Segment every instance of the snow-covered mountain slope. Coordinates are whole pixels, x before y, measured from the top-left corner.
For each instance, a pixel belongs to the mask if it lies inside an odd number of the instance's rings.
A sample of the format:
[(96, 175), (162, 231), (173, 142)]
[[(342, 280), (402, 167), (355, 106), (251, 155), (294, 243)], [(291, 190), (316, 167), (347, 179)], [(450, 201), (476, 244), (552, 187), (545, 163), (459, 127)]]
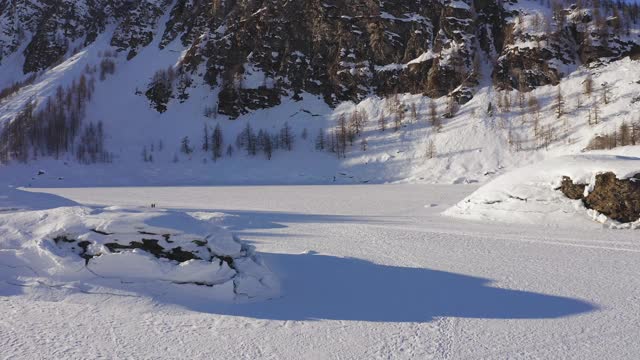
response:
[[(3, 150), (3, 182), (37, 185), (129, 184), (430, 182), (453, 183), (483, 182), (498, 173), (550, 157), (582, 152), (597, 135), (613, 132), (624, 122), (629, 125), (638, 120), (636, 109), (640, 106), (640, 63), (624, 55), (633, 53), (639, 35), (629, 14), (629, 30), (614, 36), (614, 22), (600, 24), (611, 31), (606, 53), (593, 38), (589, 49), (598, 55), (587, 58), (585, 46), (544, 50), (558, 39), (565, 39), (577, 24), (596, 25), (596, 20), (567, 5), (563, 12), (566, 26), (549, 24), (547, 30), (537, 23), (552, 16), (553, 10), (533, 2), (523, 1), (495, 9), (499, 29), (510, 29), (513, 36), (499, 41), (490, 51), (476, 45), (476, 37), (499, 38), (476, 28), (460, 41), (479, 55), (464, 58), (475, 77), (470, 97), (461, 99), (459, 84), (440, 92), (409, 84), (433, 77), (430, 70), (407, 77), (377, 78), (375, 84), (362, 80), (333, 79), (342, 69), (318, 79), (294, 69), (287, 70), (302, 76), (306, 85), (295, 87), (290, 76), (275, 97), (267, 90), (286, 73), (266, 65), (256, 52), (242, 53), (256, 45), (275, 46), (271, 37), (246, 45), (247, 36), (236, 33), (246, 28), (231, 21), (249, 10), (229, 10), (224, 21), (237, 27), (219, 26), (214, 34), (205, 21), (180, 28), (176, 8), (160, 2), (147, 11), (159, 15), (144, 26), (146, 31), (130, 30), (144, 25), (129, 18), (143, 16), (134, 11), (125, 19), (115, 11), (90, 40), (71, 45), (59, 61), (37, 73), (21, 74), (29, 54), (22, 49), (6, 52), (0, 64), (0, 88), (15, 85), (0, 101), (0, 123), (4, 125)], [(434, 55), (441, 63), (450, 58), (433, 34), (427, 37), (423, 55), (398, 60), (391, 56), (371, 60), (375, 69), (409, 71), (412, 64), (424, 64)], [(207, 75), (221, 60), (228, 71), (231, 62), (243, 65), (234, 78), (237, 86), (235, 98), (224, 95), (225, 85), (207, 82)], [(396, 27), (409, 20), (433, 26), (435, 18), (402, 13), (403, 5), (428, 13), (422, 1), (412, 5), (390, 2), (398, 14), (381, 11), (380, 15)], [(270, 135), (262, 137), (253, 156), (246, 141), (236, 141), (249, 124), (256, 136), (261, 129)], [(357, 88), (356, 95), (332, 96), (333, 91), (314, 90), (311, 82), (323, 89), (351, 84)], [(212, 52), (221, 34), (228, 34), (228, 58), (212, 58)], [(152, 33), (150, 40), (120, 45), (121, 32)], [(219, 124), (223, 140), (217, 155), (213, 154), (211, 135)], [(262, 19), (253, 24), (258, 27), (283, 17), (280, 9), (269, 16), (251, 12)], [(295, 138), (290, 152), (281, 135), (284, 126)], [(354, 132), (354, 111), (369, 120)], [(382, 92), (377, 84), (391, 85), (394, 81), (409, 85)], [(554, 104), (560, 91), (564, 106), (560, 117)], [(438, 23), (439, 34), (460, 31)], [(454, 2), (445, 7), (465, 10), (466, 3)], [(238, 113), (220, 110), (226, 100)], [(488, 7), (472, 16), (489, 17)], [(318, 149), (318, 135), (321, 131), (325, 149)], [(405, 34), (395, 50), (406, 49)], [(586, 79), (592, 79), (592, 91), (585, 91)], [(202, 150), (206, 128), (209, 150)], [(358, 57), (373, 57), (368, 47)], [(269, 137), (271, 160), (263, 140)], [(36, 104), (32, 112), (23, 111), (29, 103)], [(588, 26), (573, 34), (591, 33)], [(181, 39), (169, 34), (178, 27)], [(340, 120), (343, 115), (347, 126), (341, 131)], [(200, 66), (187, 64), (200, 58)], [(541, 61), (555, 70), (539, 66)], [(36, 36), (27, 31), (24, 38)], [(387, 129), (381, 131), (381, 118)], [(355, 68), (345, 73), (357, 74)]]

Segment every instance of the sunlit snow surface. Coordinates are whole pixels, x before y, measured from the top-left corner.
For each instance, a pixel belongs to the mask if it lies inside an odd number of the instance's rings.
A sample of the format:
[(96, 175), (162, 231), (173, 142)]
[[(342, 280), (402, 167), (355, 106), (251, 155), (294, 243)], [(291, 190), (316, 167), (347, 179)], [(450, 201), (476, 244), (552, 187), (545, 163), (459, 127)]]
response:
[[(60, 196), (90, 208), (139, 209), (157, 202), (159, 213), (209, 214), (209, 219), (252, 246), (281, 283), (280, 296), (267, 300), (236, 303), (215, 301), (196, 285), (157, 286), (158, 282), (102, 282), (56, 281), (46, 273), (39, 281), (27, 281), (32, 275), (4, 256), (0, 286), (0, 353), (11, 358), (277, 358), (281, 359), (374, 358), (466, 359), (545, 358), (603, 359), (636, 358), (640, 353), (637, 337), (640, 290), (637, 231), (611, 230), (596, 222), (567, 223), (562, 226), (540, 224), (500, 225), (462, 220), (439, 215), (478, 188), (474, 185), (370, 185), (366, 186), (319, 186), (76, 188), (44, 190)], [(47, 249), (35, 251), (43, 262), (54, 264)], [(1, 253), (10, 254), (23, 245), (11, 243)], [(15, 231), (30, 231), (29, 223)], [(165, 222), (166, 227), (180, 228)]]

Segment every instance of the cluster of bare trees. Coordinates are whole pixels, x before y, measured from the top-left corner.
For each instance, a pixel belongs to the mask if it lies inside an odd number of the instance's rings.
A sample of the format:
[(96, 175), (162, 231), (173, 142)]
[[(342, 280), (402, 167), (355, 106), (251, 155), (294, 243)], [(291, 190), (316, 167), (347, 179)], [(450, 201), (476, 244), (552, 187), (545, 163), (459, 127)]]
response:
[[(417, 105), (414, 103), (408, 106), (400, 100), (396, 94), (389, 99), (385, 100), (385, 111), (381, 111), (380, 115), (377, 122), (379, 130), (383, 132), (388, 128), (388, 122), (390, 117), (393, 122), (393, 130), (397, 131), (404, 127), (404, 123), (407, 118), (407, 113), (410, 123), (419, 123), (420, 117)], [(435, 101), (431, 99), (428, 105), (428, 120), (433, 128), (439, 133), (442, 129), (442, 117), (447, 118), (452, 118), (456, 113), (458, 109), (458, 105), (454, 97), (449, 96), (447, 100), (446, 109), (442, 115), (439, 114), (438, 107)]]
[(610, 86), (607, 82), (601, 83), (601, 93), (600, 100), (597, 99), (597, 95), (595, 94), (594, 83), (590, 73), (583, 82), (583, 93), (588, 96), (590, 102), (590, 106), (588, 110), (587, 123), (590, 125), (598, 125), (602, 120), (600, 113), (600, 104), (605, 105), (609, 104), (611, 100), (610, 90)]
[[(328, 130), (320, 129), (315, 138), (315, 148), (319, 151), (327, 151), (335, 154), (340, 158), (346, 158), (347, 151), (354, 146), (359, 145), (360, 150), (367, 151), (369, 144), (364, 132), (365, 127), (369, 120), (369, 116), (365, 110), (356, 109), (349, 114), (344, 113), (339, 116), (336, 126)], [(385, 100), (385, 105), (377, 121), (378, 131), (385, 132), (389, 126), (388, 119), (392, 121), (392, 130), (397, 131), (404, 127), (405, 120), (417, 124), (419, 120), (418, 106), (414, 103), (408, 106), (398, 99), (397, 95)], [(429, 114), (428, 119), (434, 133), (442, 130), (442, 117), (438, 112), (438, 108), (435, 101), (431, 100), (429, 104)], [(427, 142), (426, 157), (431, 158), (436, 156), (435, 142), (429, 138)], [(454, 108), (448, 106), (449, 113), (455, 113)]]
[(28, 102), (12, 121), (7, 122), (0, 135), (0, 161), (5, 162), (12, 160), (26, 162), (31, 158), (36, 158), (40, 156), (52, 156), (57, 158), (66, 153), (74, 153), (79, 161), (86, 163), (93, 162), (110, 161), (110, 156), (104, 149), (103, 143), (104, 135), (101, 123), (90, 122), (83, 126), (86, 104), (91, 99), (95, 85), (93, 78), (87, 78), (83, 73), (78, 80), (74, 80), (68, 88), (58, 87), (54, 95), (49, 97), (41, 107), (34, 101)]
[(95, 123), (91, 122), (83, 128), (76, 149), (76, 158), (79, 162), (87, 164), (110, 162), (112, 161), (112, 154), (105, 150), (104, 141), (104, 131), (102, 121)]
[[(206, 123), (203, 130), (202, 151), (206, 153), (211, 152), (211, 157), (215, 162), (223, 156), (224, 140), (222, 129), (218, 123), (215, 127), (212, 132)], [(194, 149), (190, 143), (189, 137), (185, 136), (181, 141), (180, 151), (188, 156), (193, 153)]]
[(640, 144), (640, 120), (630, 123), (624, 122), (614, 131), (610, 133), (598, 135), (591, 140), (587, 146), (587, 150), (600, 150), (611, 149), (620, 146), (636, 145)]
[(512, 107), (512, 103), (511, 92), (507, 91), (502, 91), (497, 94), (497, 106), (500, 111), (503, 112), (507, 113), (511, 111)]
[(158, 141), (157, 145), (157, 147), (155, 142), (152, 142), (147, 148), (146, 144), (143, 148), (142, 153), (142, 157), (144, 162), (153, 162), (154, 160), (154, 153), (157, 151), (155, 150), (162, 151), (164, 147), (163, 141), (162, 140)]
[(598, 0), (586, 1), (580, 0), (576, 5), (581, 8), (591, 7), (594, 20), (596, 27), (596, 31), (606, 39), (609, 33), (609, 26), (614, 34), (617, 35), (625, 34), (629, 35), (632, 24), (637, 24), (640, 17), (640, 7), (638, 3), (624, 2), (626, 1)]
[[(296, 136), (293, 134), (293, 128), (286, 122), (277, 132), (272, 133), (265, 129), (261, 129), (256, 132), (249, 122), (236, 137), (235, 148), (233, 144), (228, 144), (225, 152), (225, 144), (223, 130), (218, 123), (212, 130), (208, 125), (204, 124), (201, 150), (206, 153), (211, 153), (211, 159), (216, 161), (223, 157), (224, 153), (228, 157), (232, 157), (236, 149), (246, 151), (247, 155), (255, 156), (262, 152), (269, 161), (276, 150), (284, 150), (293, 151)], [(197, 151), (188, 136), (184, 136), (180, 143), (180, 152), (190, 157)], [(152, 156), (145, 145), (142, 154), (143, 160), (147, 162), (153, 161)], [(308, 131), (304, 129), (301, 136), (305, 139), (308, 137)], [(177, 152), (174, 157), (174, 162), (179, 162)]]
[[(39, 104), (34, 100), (29, 101), (19, 113), (0, 130), (0, 162), (7, 162), (14, 160), (21, 162), (27, 162), (30, 158), (34, 159), (40, 156), (52, 156), (57, 159), (64, 154), (73, 153), (79, 162), (84, 163), (111, 162), (113, 156), (106, 150), (104, 144), (105, 137), (102, 122), (85, 121), (85, 111), (87, 103), (91, 100), (95, 87), (95, 76), (99, 70), (97, 66), (87, 65), (80, 77), (74, 80), (69, 86), (56, 88), (54, 95), (47, 98), (44, 102)], [(103, 58), (100, 64), (100, 79), (104, 80), (106, 76), (115, 72), (115, 52), (106, 51), (100, 54)], [(23, 81), (15, 84), (2, 93), (6, 96), (10, 96), (21, 88), (34, 82), (38, 74), (33, 74)]]
[(295, 136), (291, 127), (286, 121), (279, 131), (275, 133), (271, 133), (267, 130), (261, 129), (256, 133), (250, 124), (248, 123), (240, 134), (236, 137), (236, 148), (246, 150), (248, 155), (255, 156), (260, 152), (264, 153), (267, 159), (271, 159), (274, 151), (280, 149), (290, 151), (292, 151), (295, 140)]
[[(502, 115), (500, 118), (499, 126), (507, 131), (507, 143), (516, 151), (522, 151), (526, 149), (533, 149), (548, 148), (550, 144), (557, 140), (557, 126), (554, 124), (541, 124), (542, 117), (541, 112), (541, 105), (539, 99), (533, 94), (525, 92), (524, 88), (516, 92), (515, 97), (512, 91), (501, 91), (496, 94), (497, 102), (497, 107), (500, 112), (508, 114), (505, 119)], [(560, 88), (558, 88), (552, 107), (557, 118), (562, 118), (566, 120), (565, 113), (565, 99)], [(533, 141), (525, 134), (520, 133), (516, 131), (517, 123), (512, 113), (513, 111), (517, 111), (520, 115), (519, 119), (522, 126), (529, 125), (533, 133)], [(488, 111), (489, 114), (493, 114), (492, 106), (490, 103)], [(525, 146), (528, 142), (529, 146)]]
[[(323, 151), (325, 150), (333, 153), (342, 158), (346, 157), (346, 154), (349, 147), (352, 146), (360, 139), (360, 148), (364, 151), (366, 151), (368, 144), (367, 138), (363, 136), (363, 130), (369, 120), (367, 111), (355, 109), (348, 117), (342, 113), (338, 119), (338, 123), (336, 127), (326, 132), (321, 129), (316, 137), (315, 144), (316, 150)], [(386, 128), (386, 121), (383, 120), (383, 127)]]
[[(515, 130), (512, 116), (500, 118), (500, 125), (503, 129), (507, 129), (507, 141), (517, 152), (526, 148), (523, 144), (534, 142), (527, 148), (534, 149), (547, 148), (554, 142), (564, 138), (569, 143), (573, 141), (570, 137), (570, 118), (586, 116), (588, 125), (597, 125), (603, 121), (600, 108), (610, 103), (612, 99), (610, 83), (605, 82), (596, 87), (592, 77), (589, 73), (582, 83), (583, 89), (581, 93), (571, 95), (571, 108), (561, 87), (558, 86), (550, 104), (551, 110), (559, 122), (555, 123), (541, 124), (541, 107), (540, 102), (534, 94), (522, 91), (517, 91), (520, 117), (522, 125), (530, 124), (533, 134), (533, 141)], [(512, 113), (514, 106), (514, 98), (511, 91), (499, 91), (497, 95), (497, 107), (503, 113)], [(490, 103), (488, 112), (492, 114), (492, 107)]]
[[(392, 120), (394, 131), (398, 131), (402, 126), (406, 118), (407, 106), (399, 98), (398, 94), (395, 94), (391, 97), (385, 99), (384, 111), (381, 111), (378, 121), (378, 129), (383, 132), (387, 129), (389, 118)], [(412, 120), (417, 118), (417, 108), (412, 107)], [(365, 118), (365, 122), (367, 122), (369, 118)], [(363, 116), (367, 116), (365, 111)], [(385, 115), (386, 112), (389, 115)]]

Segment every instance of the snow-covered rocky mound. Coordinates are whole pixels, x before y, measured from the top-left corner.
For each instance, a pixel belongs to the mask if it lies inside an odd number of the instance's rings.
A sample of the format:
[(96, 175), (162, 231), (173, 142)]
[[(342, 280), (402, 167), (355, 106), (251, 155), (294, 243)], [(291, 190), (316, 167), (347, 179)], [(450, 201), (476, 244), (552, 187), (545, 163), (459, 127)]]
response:
[(620, 224), (593, 210), (585, 208), (582, 201), (570, 199), (559, 190), (564, 177), (569, 177), (577, 184), (586, 184), (585, 193), (593, 191), (596, 175), (612, 171), (620, 179), (627, 179), (640, 172), (640, 158), (628, 156), (600, 155), (589, 155), (561, 156), (515, 170), (500, 176), (444, 212), (445, 215), (475, 220), (522, 223), (531, 223), (553, 225), (584, 224), (593, 220), (615, 227), (625, 227), (636, 228), (640, 227), (640, 221), (626, 224)]
[[(10, 284), (26, 287), (48, 286), (88, 292), (97, 287), (147, 293), (149, 289), (161, 289), (165, 292), (196, 293), (200, 298), (222, 301), (240, 301), (269, 298), (278, 295), (278, 282), (249, 245), (243, 243), (216, 223), (220, 214), (202, 213), (187, 213), (153, 209), (93, 208), (75, 205), (71, 202), (45, 194), (32, 194), (12, 189), (0, 198), (0, 266), (3, 270), (0, 279)], [(36, 197), (41, 201), (30, 202), (40, 206), (35, 209), (23, 200)]]

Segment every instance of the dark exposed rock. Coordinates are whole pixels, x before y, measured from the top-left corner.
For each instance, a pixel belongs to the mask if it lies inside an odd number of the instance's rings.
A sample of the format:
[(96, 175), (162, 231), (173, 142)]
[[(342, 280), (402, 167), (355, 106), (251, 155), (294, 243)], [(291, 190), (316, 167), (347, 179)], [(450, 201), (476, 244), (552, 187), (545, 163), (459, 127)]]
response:
[[(184, 67), (193, 72), (199, 71), (200, 65), (205, 64), (204, 79), (212, 86), (221, 86), (222, 90), (219, 94), (219, 112), (234, 117), (256, 108), (273, 106), (280, 103), (280, 98), (287, 94), (297, 99), (302, 91), (321, 96), (331, 105), (347, 100), (358, 101), (372, 93), (385, 96), (400, 92), (424, 93), (434, 96), (446, 95), (462, 86), (475, 87), (475, 74), (471, 70), (473, 57), (474, 17), (469, 8), (451, 6), (430, 0), (381, 2), (366, 0), (338, 1), (263, 1), (227, 3), (204, 14), (209, 17), (207, 36), (194, 40), (184, 60)], [(164, 44), (176, 37), (180, 29), (184, 29), (183, 42), (188, 42), (194, 28), (203, 28), (203, 21), (197, 19), (193, 29), (184, 26), (185, 12), (200, 10), (198, 1), (176, 8), (163, 39)], [(459, 98), (468, 99), (472, 92), (467, 91)], [(443, 51), (447, 51), (446, 61), (437, 54)], [(192, 15), (198, 19), (203, 16), (202, 12)]]
[(64, 55), (70, 51), (70, 44), (76, 40), (84, 38), (85, 44), (93, 41), (100, 31), (104, 31), (105, 17), (103, 13), (96, 13), (88, 14), (83, 12), (82, 5), (70, 0), (55, 1), (51, 0), (41, 0), (31, 12), (37, 22), (31, 22), (31, 27), (21, 31), (31, 31), (33, 34), (30, 41), (24, 51), (25, 60), (23, 66), (24, 73), (35, 72), (48, 68), (63, 59)]
[(111, 252), (117, 252), (124, 250), (140, 249), (152, 254), (159, 258), (164, 258), (179, 262), (184, 262), (195, 259), (201, 259), (191, 252), (185, 251), (180, 247), (172, 248), (171, 250), (167, 250), (158, 244), (158, 240), (150, 239), (142, 239), (141, 242), (132, 241), (127, 245), (116, 243), (105, 243), (105, 245)]
[(115, 31), (110, 43), (120, 51), (128, 51), (127, 56), (127, 60), (135, 57), (140, 49), (150, 44), (154, 37), (157, 29), (157, 23), (171, 2), (171, 0), (141, 1), (139, 0), (126, 3), (126, 7), (122, 8), (121, 12), (123, 17)]
[(584, 191), (586, 187), (586, 184), (575, 184), (571, 178), (564, 176), (562, 179), (561, 185), (559, 189), (564, 195), (573, 200), (583, 199), (584, 195)]
[(640, 217), (640, 173), (629, 179), (618, 179), (614, 173), (609, 172), (596, 175), (595, 184), (593, 190), (585, 198), (583, 194), (586, 184), (574, 184), (570, 178), (564, 177), (560, 189), (566, 196), (572, 199), (581, 199), (586, 207), (597, 211), (605, 215), (611, 219), (624, 223), (637, 221)]
[[(196, 247), (192, 250), (186, 250), (179, 246), (172, 246), (173, 241), (169, 241), (171, 234), (165, 234), (161, 235), (167, 244), (161, 244), (162, 241), (156, 239), (142, 238), (138, 241), (130, 241), (125, 243), (116, 241), (112, 242), (107, 242), (103, 244), (110, 252), (117, 253), (136, 249), (144, 251), (156, 257), (175, 261), (180, 263), (193, 260), (219, 261), (221, 264), (226, 263), (230, 268), (234, 269), (234, 260), (232, 257), (213, 253), (209, 248), (207, 239), (196, 239), (191, 241)], [(91, 259), (103, 255), (93, 249), (89, 249), (93, 242), (87, 241), (79, 241), (72, 237), (65, 235), (60, 235), (53, 238), (54, 243), (63, 248), (69, 249), (84, 259), (87, 265)], [(95, 230), (91, 230), (95, 233), (106, 236), (115, 235), (106, 232)], [(139, 232), (146, 235), (157, 235), (147, 232)]]
[(640, 173), (635, 175), (632, 179), (619, 180), (614, 173), (608, 172), (597, 176), (594, 189), (584, 200), (585, 206), (593, 209), (615, 220), (622, 222), (632, 222), (640, 219)]
[(59, 235), (53, 239), (56, 244), (60, 246), (63, 243), (69, 245), (71, 250), (77, 253), (80, 257), (84, 259), (86, 264), (95, 256), (88, 253), (88, 248), (91, 243), (88, 241), (78, 241), (67, 236), (63, 235)]
[[(128, 252), (134, 250), (141, 250), (152, 255), (157, 258), (170, 260), (179, 263), (183, 263), (192, 260), (201, 260), (213, 263), (218, 263), (221, 267), (224, 263), (232, 270), (238, 271), (235, 260), (232, 256), (216, 254), (208, 247), (209, 242), (205, 239), (197, 239), (190, 241), (195, 247), (187, 243), (183, 243), (188, 249), (178, 246), (170, 245), (174, 242), (169, 240), (171, 234), (166, 234), (160, 235), (164, 240), (148, 238), (143, 238), (138, 241), (128, 241), (124, 242), (117, 239), (109, 233), (95, 230), (91, 231), (109, 238), (112, 242), (97, 242), (85, 240), (81, 241), (70, 235), (59, 235), (52, 239), (59, 248), (70, 251), (85, 260), (85, 265), (89, 266), (93, 259), (105, 255), (101, 251), (104, 245), (108, 250), (108, 252), (115, 253)], [(189, 282), (177, 282), (180, 283), (189, 283), (199, 285), (213, 286), (212, 283)], [(137, 231), (142, 235), (151, 235), (158, 236), (158, 234), (142, 231)], [(248, 248), (243, 247), (242, 255), (247, 256)]]

